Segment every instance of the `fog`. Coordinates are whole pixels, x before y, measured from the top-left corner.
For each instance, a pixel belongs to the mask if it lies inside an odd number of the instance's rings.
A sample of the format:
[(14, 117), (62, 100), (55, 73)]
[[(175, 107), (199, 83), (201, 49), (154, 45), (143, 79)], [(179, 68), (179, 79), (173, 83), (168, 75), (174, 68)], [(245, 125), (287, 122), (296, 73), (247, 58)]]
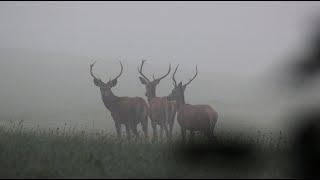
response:
[[(229, 127), (284, 128), (281, 118), (291, 107), (305, 102), (312, 103), (319, 87), (312, 87), (305, 92), (296, 94), (277, 90), (277, 85), (271, 79), (277, 79), (277, 68), (289, 61), (291, 55), (298, 53), (304, 49), (308, 36), (320, 11), (320, 3), (316, 2), (170, 2), (0, 2), (0, 115), (2, 123), (11, 120), (24, 120), (25, 125), (31, 127), (62, 127), (65, 123), (71, 126), (84, 127), (95, 130), (107, 130), (115, 134), (114, 125), (109, 113), (103, 105), (99, 89), (93, 84), (93, 80), (89, 73), (89, 64), (96, 60), (95, 74), (105, 80), (115, 76), (120, 71), (119, 60), (123, 62), (124, 72), (113, 91), (117, 96), (139, 96), (144, 98), (145, 88), (139, 81), (137, 67), (142, 59), (147, 59), (144, 70), (150, 78), (154, 72), (158, 77), (166, 71), (170, 62), (173, 67), (180, 63), (180, 68), (176, 76), (177, 80), (185, 82), (193, 76), (197, 64), (200, 75), (186, 89), (186, 102), (192, 104), (209, 104), (220, 113), (216, 131)], [(172, 89), (171, 74), (158, 85), (157, 96), (167, 96)], [(177, 122), (174, 128), (179, 128)]]

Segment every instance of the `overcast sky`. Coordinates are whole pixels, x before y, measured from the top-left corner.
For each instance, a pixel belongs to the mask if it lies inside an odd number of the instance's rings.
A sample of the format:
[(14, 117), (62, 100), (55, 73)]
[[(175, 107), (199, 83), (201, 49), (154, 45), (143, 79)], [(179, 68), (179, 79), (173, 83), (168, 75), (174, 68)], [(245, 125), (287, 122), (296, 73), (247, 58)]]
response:
[[(0, 2), (0, 48), (27, 48), (35, 51), (46, 52), (65, 53), (91, 57), (132, 60), (137, 60), (145, 58), (160, 62), (176, 62), (183, 61), (186, 65), (194, 66), (195, 61), (206, 63), (201, 69), (218, 71), (252, 73), (262, 70), (272, 63), (281, 59), (301, 43), (311, 24), (320, 8), (320, 3), (316, 2)], [(211, 66), (207, 66), (210, 61)]]
[[(94, 119), (103, 123), (113, 123), (105, 120), (105, 109), (102, 103), (98, 88), (94, 86), (88, 71), (88, 65), (92, 58), (101, 60), (94, 71), (104, 78), (117, 74), (119, 70), (118, 59), (123, 61), (125, 72), (114, 91), (119, 96), (144, 96), (145, 89), (139, 82), (136, 68), (142, 57), (148, 59), (147, 67), (147, 76), (154, 72), (158, 75), (166, 72), (169, 63), (175, 64), (180, 63), (180, 70), (176, 78), (184, 82), (194, 74), (194, 66), (198, 64), (199, 75), (186, 92), (187, 101), (191, 103), (210, 103), (223, 115), (237, 111), (245, 115), (253, 115), (253, 112), (259, 113), (259, 117), (252, 120), (270, 122), (272, 118), (268, 116), (263, 119), (260, 115), (272, 115), (280, 109), (273, 104), (279, 104), (281, 100), (269, 92), (271, 88), (254, 89), (253, 85), (260, 86), (267, 83), (258, 77), (263, 74), (272, 74), (278, 62), (282, 62), (305, 46), (308, 35), (314, 26), (320, 11), (320, 2), (0, 2), (0, 80), (2, 88), (0, 89), (1, 107), (0, 115), (9, 114), (4, 118), (22, 112), (21, 119), (38, 119), (40, 123), (49, 118), (50, 122), (61, 121), (68, 119), (78, 123), (81, 119), (85, 121)], [(157, 89), (157, 94), (161, 96), (167, 95), (171, 90), (172, 83), (170, 78), (166, 78)], [(238, 114), (234, 114), (235, 122), (241, 122)], [(40, 107), (43, 117), (33, 117), (40, 114)], [(266, 109), (267, 100), (270, 105)], [(47, 117), (49, 113), (55, 116)]]

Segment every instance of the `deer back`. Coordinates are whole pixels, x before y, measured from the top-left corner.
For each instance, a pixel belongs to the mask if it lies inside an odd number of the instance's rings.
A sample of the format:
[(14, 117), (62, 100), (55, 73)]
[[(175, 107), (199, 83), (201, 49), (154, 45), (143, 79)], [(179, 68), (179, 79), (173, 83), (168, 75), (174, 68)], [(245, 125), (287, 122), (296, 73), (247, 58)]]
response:
[(211, 106), (207, 105), (192, 105), (186, 104), (182, 106), (181, 106), (178, 112), (178, 116), (177, 119), (180, 125), (188, 129), (199, 130), (205, 129), (210, 127), (210, 124), (217, 121), (218, 115), (217, 113)]
[(112, 107), (110, 109), (112, 115), (114, 119), (123, 122), (130, 120), (138, 121), (142, 119), (143, 117), (147, 116), (147, 104), (143, 98), (137, 97), (120, 97), (112, 103)]

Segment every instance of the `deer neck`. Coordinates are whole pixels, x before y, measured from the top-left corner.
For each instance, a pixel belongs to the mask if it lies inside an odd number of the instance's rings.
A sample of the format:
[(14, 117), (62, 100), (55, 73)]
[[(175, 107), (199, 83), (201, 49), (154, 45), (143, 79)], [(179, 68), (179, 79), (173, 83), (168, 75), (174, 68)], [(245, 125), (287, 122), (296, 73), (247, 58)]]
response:
[(178, 112), (183, 106), (184, 104), (185, 106), (185, 101), (184, 94), (183, 94), (176, 100)]
[(113, 108), (115, 104), (119, 98), (118, 96), (114, 95), (112, 91), (111, 92), (111, 93), (107, 95), (102, 92), (101, 93), (103, 102), (106, 107), (111, 111)]
[(156, 91), (155, 93), (154, 91), (150, 97), (147, 97), (148, 101), (149, 104), (152, 99), (158, 97), (156, 95)]

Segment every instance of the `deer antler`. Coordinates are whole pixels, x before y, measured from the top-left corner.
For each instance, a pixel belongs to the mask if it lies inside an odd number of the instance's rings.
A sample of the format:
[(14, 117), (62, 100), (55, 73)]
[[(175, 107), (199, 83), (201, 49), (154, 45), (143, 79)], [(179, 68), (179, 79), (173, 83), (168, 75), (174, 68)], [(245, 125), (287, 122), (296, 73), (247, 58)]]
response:
[(175, 88), (177, 85), (175, 78), (175, 75), (177, 70), (179, 66), (179, 65), (178, 63), (177, 67), (176, 67), (172, 77), (173, 83)]
[(144, 64), (146, 60), (142, 60), (141, 65), (139, 70), (139, 66), (138, 68), (138, 72), (142, 75), (141, 76), (147, 80), (149, 82), (151, 81), (142, 73), (142, 69)]
[(98, 79), (96, 76), (95, 77), (92, 71), (94, 64), (95, 66), (96, 61), (91, 64), (90, 65), (90, 74), (94, 79)]
[(169, 74), (171, 70), (171, 64), (169, 64), (169, 68), (167, 73), (161, 77), (156, 79), (158, 81), (162, 80), (164, 78), (169, 75)]
[(190, 81), (183, 86), (185, 86), (189, 85), (195, 78), (198, 74), (197, 65), (196, 68), (196, 72), (194, 76), (189, 80)]
[(117, 79), (122, 75), (123, 71), (123, 66), (121, 62), (120, 60), (120, 63), (121, 69), (119, 75), (114, 78), (113, 80)]

